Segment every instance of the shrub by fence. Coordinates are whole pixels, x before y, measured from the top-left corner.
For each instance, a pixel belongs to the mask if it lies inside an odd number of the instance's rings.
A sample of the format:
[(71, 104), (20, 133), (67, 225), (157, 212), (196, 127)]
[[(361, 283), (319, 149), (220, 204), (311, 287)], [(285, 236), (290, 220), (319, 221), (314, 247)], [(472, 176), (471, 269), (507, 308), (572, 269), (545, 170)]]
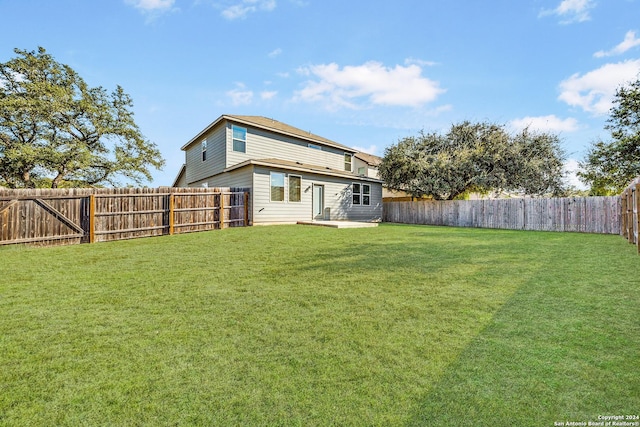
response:
[(218, 229), (228, 227), (245, 226), (250, 224), (248, 190), (241, 188), (161, 188), (84, 189), (66, 189), (0, 190), (0, 245), (22, 243), (49, 245), (84, 243), (126, 239)]
[(383, 202), (383, 221), (388, 222), (485, 228), (549, 231), (582, 232), (608, 234), (620, 234), (621, 205), (620, 196), (607, 197), (536, 198), (523, 198), (479, 200), (443, 201)]

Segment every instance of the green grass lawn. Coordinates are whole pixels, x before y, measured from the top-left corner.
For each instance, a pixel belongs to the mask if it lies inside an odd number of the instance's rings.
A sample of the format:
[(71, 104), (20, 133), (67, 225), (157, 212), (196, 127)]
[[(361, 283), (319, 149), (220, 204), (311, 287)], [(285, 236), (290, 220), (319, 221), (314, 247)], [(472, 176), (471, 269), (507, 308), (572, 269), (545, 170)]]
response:
[(337, 229), (303, 226), (255, 227), (107, 243), (49, 248), (0, 247), (0, 426), (153, 425), (248, 426), (378, 425), (387, 426), (553, 426), (555, 422), (597, 421), (599, 415), (640, 415), (640, 259), (634, 247), (618, 236), (386, 225), (373, 229)]

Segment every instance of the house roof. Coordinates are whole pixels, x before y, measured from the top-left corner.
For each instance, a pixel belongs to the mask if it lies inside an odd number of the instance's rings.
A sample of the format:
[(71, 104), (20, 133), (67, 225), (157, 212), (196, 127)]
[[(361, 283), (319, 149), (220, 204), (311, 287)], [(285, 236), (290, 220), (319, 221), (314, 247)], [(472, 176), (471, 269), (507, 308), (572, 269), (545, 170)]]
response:
[(180, 169), (180, 170), (177, 175), (173, 182), (172, 187), (178, 187), (178, 185), (181, 179), (185, 175), (186, 171), (186, 164), (183, 164)]
[(355, 180), (375, 182), (382, 182), (381, 180), (369, 177), (360, 176), (351, 172), (339, 170), (321, 166), (270, 158), (271, 159), (253, 159), (242, 162), (225, 169), (224, 172), (228, 172), (251, 165), (272, 167), (294, 171), (312, 173), (343, 178), (347, 178)]
[(377, 156), (362, 152), (358, 152), (354, 154), (354, 157), (358, 158), (366, 163), (371, 166), (376, 166), (376, 167), (381, 163), (382, 159), (382, 158)]
[(199, 133), (180, 149), (184, 150), (195, 142), (200, 140), (201, 137), (223, 121), (227, 120), (236, 123), (254, 127), (305, 140), (309, 142), (320, 144), (340, 149), (355, 154), (357, 150), (320, 136), (311, 133), (267, 117), (259, 116), (227, 115), (222, 115)]

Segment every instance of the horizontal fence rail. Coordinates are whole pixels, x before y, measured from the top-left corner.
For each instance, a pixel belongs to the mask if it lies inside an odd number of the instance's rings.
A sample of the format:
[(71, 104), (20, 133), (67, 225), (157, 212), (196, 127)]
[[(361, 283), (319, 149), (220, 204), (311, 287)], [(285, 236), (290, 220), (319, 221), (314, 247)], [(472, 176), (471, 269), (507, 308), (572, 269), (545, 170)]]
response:
[(25, 243), (43, 245), (53, 245), (97, 242), (184, 233), (250, 225), (249, 192), (244, 188), (124, 188), (120, 189), (68, 189), (0, 190), (0, 245)]
[(485, 200), (435, 201), (431, 200), (413, 201), (389, 201), (383, 203), (383, 222), (467, 227), (524, 230), (576, 232), (611, 234), (620, 234), (621, 206), (620, 196), (606, 197), (537, 198), (490, 199)]

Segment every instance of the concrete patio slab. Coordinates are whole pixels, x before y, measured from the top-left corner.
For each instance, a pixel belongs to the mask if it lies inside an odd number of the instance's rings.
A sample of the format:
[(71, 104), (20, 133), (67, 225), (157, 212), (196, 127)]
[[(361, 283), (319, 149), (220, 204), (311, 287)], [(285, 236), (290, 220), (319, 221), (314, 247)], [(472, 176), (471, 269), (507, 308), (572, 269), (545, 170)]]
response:
[(336, 228), (360, 228), (377, 227), (379, 223), (375, 222), (368, 222), (346, 221), (333, 221), (317, 220), (312, 221), (298, 221), (297, 224), (304, 225), (309, 225), (329, 227)]

